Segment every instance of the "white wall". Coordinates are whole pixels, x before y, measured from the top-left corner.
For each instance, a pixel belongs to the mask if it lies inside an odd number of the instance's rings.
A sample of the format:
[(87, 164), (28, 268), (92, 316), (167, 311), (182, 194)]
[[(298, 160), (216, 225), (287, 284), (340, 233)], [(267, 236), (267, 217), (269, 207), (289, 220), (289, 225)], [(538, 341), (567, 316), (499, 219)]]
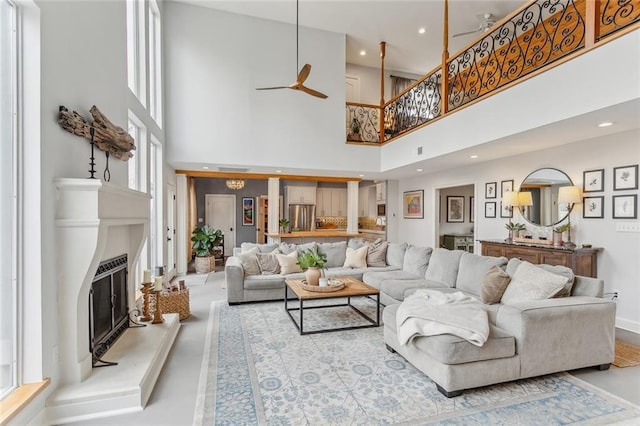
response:
[[(352, 64), (346, 64), (346, 75), (359, 76), (361, 92), (360, 101), (348, 100), (347, 101), (379, 105), (380, 101), (380, 69)], [(384, 96), (385, 102), (390, 100), (391, 96), (391, 75), (414, 79), (418, 79), (424, 76), (391, 70), (385, 70), (385, 94)]]
[(295, 82), (296, 74), (295, 26), (249, 17), (171, 1), (165, 5), (167, 100), (167, 160), (176, 168), (180, 163), (213, 164), (278, 167), (308, 175), (312, 170), (377, 171), (380, 165), (379, 152), (372, 148), (345, 144), (345, 39), (343, 34), (300, 28), (300, 68), (305, 62), (312, 65), (311, 73), (305, 84), (329, 96), (324, 100), (290, 90), (256, 91), (258, 87), (288, 85)]
[[(397, 240), (419, 245), (437, 246), (438, 236), (435, 231), (438, 219), (436, 189), (464, 184), (472, 181), (475, 185), (476, 212), (475, 239), (503, 239), (507, 237), (507, 231), (504, 226), (508, 219), (498, 218), (484, 218), (484, 183), (513, 179), (516, 190), (530, 172), (542, 167), (553, 167), (565, 171), (576, 186), (582, 186), (583, 171), (605, 168), (605, 192), (596, 194), (605, 196), (604, 219), (583, 219), (581, 203), (572, 213), (572, 240), (578, 244), (587, 243), (603, 248), (598, 257), (598, 277), (605, 281), (605, 291), (620, 290), (617, 315), (617, 325), (640, 333), (640, 288), (637, 284), (637, 278), (640, 274), (640, 234), (616, 232), (616, 224), (634, 222), (639, 220), (612, 219), (612, 195), (639, 194), (638, 190), (613, 192), (613, 167), (640, 163), (640, 131), (636, 130), (578, 142), (536, 152), (478, 164), (474, 166), (430, 174), (400, 181), (397, 192), (388, 194), (400, 203), (403, 191), (421, 189), (425, 190), (425, 218), (421, 220), (396, 218), (399, 231)], [(513, 221), (525, 222), (516, 211)], [(499, 197), (488, 201), (501, 202)], [(480, 251), (477, 243), (476, 252)]]

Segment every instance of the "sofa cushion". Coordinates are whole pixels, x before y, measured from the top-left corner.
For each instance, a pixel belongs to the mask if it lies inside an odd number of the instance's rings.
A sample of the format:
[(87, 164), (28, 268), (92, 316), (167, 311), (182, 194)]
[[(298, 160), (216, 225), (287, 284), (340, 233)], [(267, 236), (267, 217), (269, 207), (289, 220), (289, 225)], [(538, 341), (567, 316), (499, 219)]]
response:
[(481, 294), (480, 294), (482, 302), (486, 304), (494, 304), (499, 303), (507, 287), (511, 280), (511, 277), (503, 270), (498, 266), (496, 265), (487, 271), (482, 280), (481, 289)]
[(349, 268), (337, 267), (335, 268), (331, 268), (324, 271), (325, 276), (329, 278), (342, 277), (352, 277), (357, 279), (362, 280), (363, 274), (368, 268)]
[(404, 259), (405, 252), (407, 247), (407, 243), (388, 243), (387, 254), (386, 261), (387, 265), (395, 266), (401, 268), (403, 267)]
[(280, 273), (284, 275), (298, 272), (302, 272), (302, 269), (296, 263), (298, 255), (296, 250), (287, 254), (276, 254), (276, 257), (280, 266)]
[(327, 255), (327, 261), (324, 267), (338, 267), (343, 266), (346, 257), (347, 245), (347, 241), (340, 241), (342, 242), (324, 243), (317, 243), (317, 252)]
[(457, 275), (455, 287), (478, 296), (482, 295), (481, 294), (482, 279), (489, 270), (496, 266), (501, 267), (506, 265), (508, 261), (506, 257), (499, 257), (483, 256), (466, 252), (462, 254), (459, 263), (459, 269)]
[(349, 248), (346, 249), (346, 257), (343, 266), (345, 268), (366, 268), (367, 266), (366, 259), (368, 248), (366, 245), (357, 249)]
[(313, 242), (302, 244), (293, 244), (281, 242), (278, 247), (281, 253), (288, 254), (294, 251), (298, 251), (299, 252), (311, 250), (316, 251), (317, 247), (317, 243)]
[(280, 254), (277, 248), (269, 253), (257, 253), (256, 255), (259, 267), (262, 275), (266, 275), (279, 274), (280, 266), (276, 254)]
[(257, 254), (259, 251), (258, 247), (253, 247), (246, 252), (238, 254), (236, 257), (238, 258), (243, 268), (245, 276), (250, 275), (257, 275), (261, 274), (260, 266), (259, 266), (257, 258)]
[[(575, 276), (573, 270), (565, 266), (559, 265), (538, 264), (537, 266), (547, 271), (567, 278), (568, 280), (564, 288), (553, 297), (566, 297), (570, 295), (575, 281)], [(505, 271), (512, 277), (517, 268), (523, 261), (517, 258), (513, 258), (509, 260)]]
[(259, 253), (269, 253), (279, 248), (277, 243), (271, 244), (259, 244), (247, 242), (243, 242), (240, 247), (241, 249), (241, 253), (247, 252), (253, 248), (257, 248)]
[(433, 250), (426, 272), (425, 278), (435, 281), (437, 281), (448, 287), (455, 287), (460, 259), (462, 255), (467, 252), (460, 250), (450, 250), (442, 248), (437, 248)]
[(550, 298), (554, 296), (559, 292), (563, 290), (568, 280), (567, 278), (553, 273), (525, 261), (523, 261), (517, 268), (501, 300), (503, 304), (508, 305), (524, 301), (539, 300)]
[(383, 281), (388, 280), (412, 280), (421, 279), (422, 277), (416, 275), (402, 270), (391, 270), (393, 271), (371, 272), (368, 271), (363, 274), (363, 282), (375, 288), (380, 289)]
[(420, 277), (424, 277), (428, 266), (430, 257), (433, 249), (429, 247), (422, 247), (410, 245), (406, 248), (403, 264), (403, 270), (406, 272), (412, 273)]
[(418, 279), (399, 280), (391, 279), (382, 281), (379, 288), (381, 292), (386, 294), (397, 301), (402, 302), (405, 298), (405, 292), (411, 289), (428, 288), (427, 281), (423, 278)]
[(387, 266), (386, 260), (389, 243), (385, 241), (381, 241), (377, 243), (372, 243), (368, 244), (368, 249), (366, 262), (368, 267), (382, 267)]
[(347, 247), (350, 247), (354, 249), (357, 249), (368, 244), (367, 243), (363, 238), (358, 237), (356, 238), (350, 238), (347, 244)]
[(479, 347), (471, 343), (460, 337), (448, 334), (418, 337), (413, 340), (413, 344), (418, 348), (437, 361), (448, 365), (511, 357), (515, 355), (515, 338), (503, 330), (493, 325), (489, 325), (489, 337), (483, 346)]
[[(254, 275), (245, 277), (244, 284), (244, 288), (247, 290), (261, 290), (283, 288), (285, 283), (284, 282), (284, 277), (281, 275)], [(284, 291), (283, 296), (284, 298)]]

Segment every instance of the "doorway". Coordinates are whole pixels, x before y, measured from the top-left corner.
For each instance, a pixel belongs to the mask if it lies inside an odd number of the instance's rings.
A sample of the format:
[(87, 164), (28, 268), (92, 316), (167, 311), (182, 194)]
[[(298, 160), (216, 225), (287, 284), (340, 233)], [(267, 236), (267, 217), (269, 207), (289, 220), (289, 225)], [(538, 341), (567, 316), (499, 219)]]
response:
[(475, 184), (465, 184), (463, 185), (440, 188), (436, 189), (436, 201), (438, 215), (439, 219), (436, 223), (436, 233), (439, 247), (451, 249), (463, 250), (474, 253), (475, 249), (475, 218), (476, 214), (475, 195)]
[(221, 229), (224, 235), (224, 250), (225, 256), (230, 256), (233, 252), (235, 245), (236, 211), (236, 195), (210, 194), (205, 194), (205, 224), (214, 229)]

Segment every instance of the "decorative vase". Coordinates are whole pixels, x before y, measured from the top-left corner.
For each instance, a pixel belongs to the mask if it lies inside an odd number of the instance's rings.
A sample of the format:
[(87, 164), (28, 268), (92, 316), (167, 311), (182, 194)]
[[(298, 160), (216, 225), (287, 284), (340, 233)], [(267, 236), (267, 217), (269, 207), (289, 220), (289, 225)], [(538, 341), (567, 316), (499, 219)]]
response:
[(516, 241), (514, 240), (519, 237), (520, 231), (515, 229), (510, 231), (510, 239), (511, 237), (512, 241)]
[(563, 244), (563, 233), (553, 232), (553, 245), (556, 246), (562, 246)]
[(212, 258), (214, 262), (215, 260), (212, 256), (202, 257), (196, 256), (195, 259), (194, 264), (196, 273), (201, 274), (206, 273), (208, 273), (213, 269), (211, 268), (212, 264)]
[(308, 285), (317, 286), (319, 285), (319, 281), (321, 274), (321, 270), (317, 267), (310, 267), (306, 270), (305, 274), (305, 278)]

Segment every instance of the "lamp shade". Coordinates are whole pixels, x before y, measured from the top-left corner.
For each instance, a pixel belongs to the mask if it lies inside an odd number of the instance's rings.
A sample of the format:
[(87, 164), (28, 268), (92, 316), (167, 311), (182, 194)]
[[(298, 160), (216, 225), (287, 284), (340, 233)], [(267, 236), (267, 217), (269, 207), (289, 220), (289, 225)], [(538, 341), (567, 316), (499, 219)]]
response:
[(581, 191), (579, 187), (575, 186), (567, 186), (559, 188), (558, 197), (558, 204), (573, 204), (581, 202)]
[(518, 193), (518, 205), (521, 206), (532, 206), (533, 204), (532, 195), (530, 191), (524, 191)]
[(505, 191), (502, 198), (503, 205), (507, 207), (511, 207), (518, 206), (518, 193), (513, 191)]

